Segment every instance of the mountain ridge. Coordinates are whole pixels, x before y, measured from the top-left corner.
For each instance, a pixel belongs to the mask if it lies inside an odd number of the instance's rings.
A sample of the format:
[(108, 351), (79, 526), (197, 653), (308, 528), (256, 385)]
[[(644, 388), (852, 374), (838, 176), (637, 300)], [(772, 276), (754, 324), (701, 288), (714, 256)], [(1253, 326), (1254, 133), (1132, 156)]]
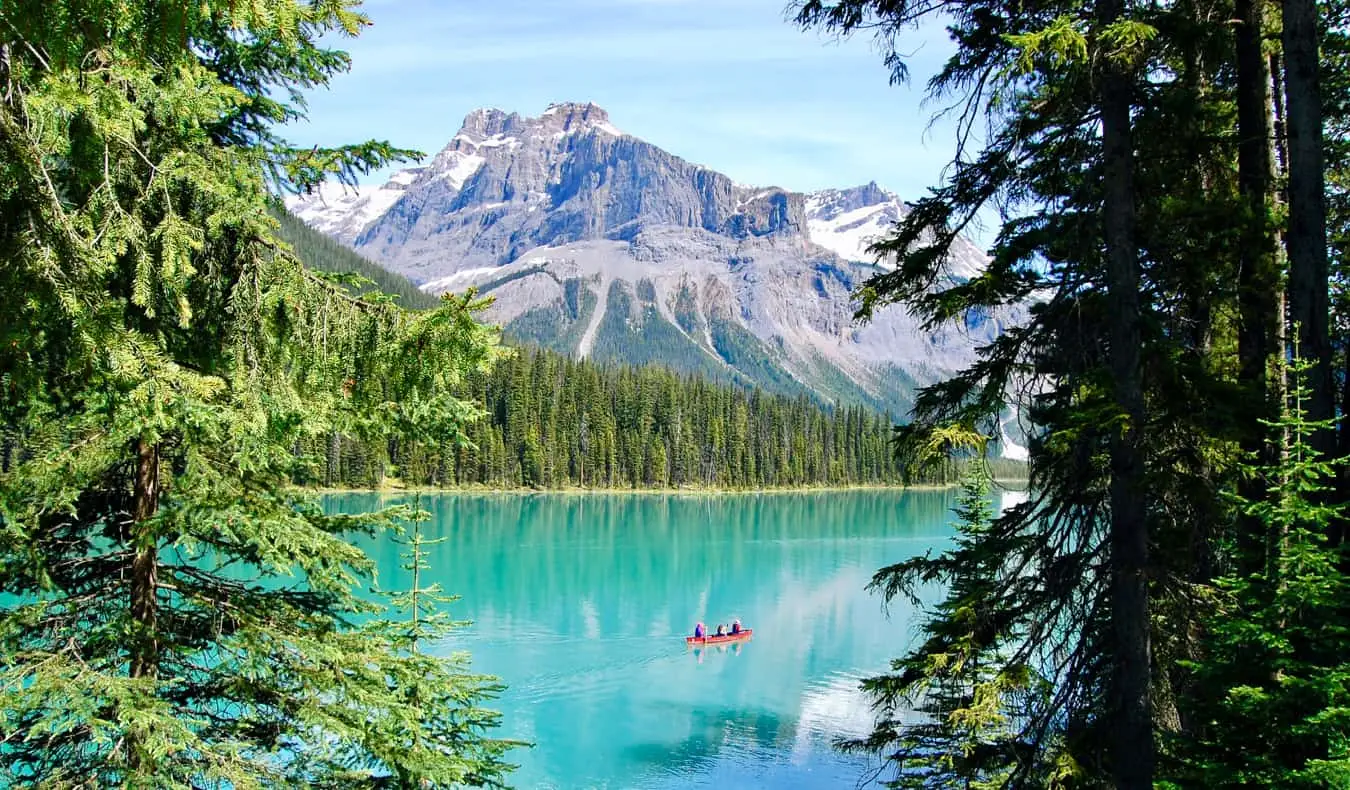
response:
[[(432, 293), (474, 287), (497, 298), (488, 316), (514, 335), (564, 353), (621, 362), (666, 361), (679, 369), (730, 376), (779, 392), (810, 395), (827, 402), (859, 403), (900, 416), (908, 411), (915, 390), (973, 362), (976, 347), (991, 341), (1018, 317), (1016, 311), (972, 317), (963, 324), (926, 333), (901, 309), (882, 311), (870, 322), (855, 326), (853, 294), (861, 283), (890, 264), (871, 259), (866, 245), (886, 234), (909, 210), (901, 199), (874, 183), (808, 193), (745, 185), (618, 130), (605, 110), (591, 103), (562, 102), (531, 118), (491, 107), (471, 111), (456, 134), (427, 164), (397, 172), (381, 186), (342, 193), (330, 189), (288, 203), (302, 220)], [(948, 266), (949, 278), (974, 277), (987, 261), (977, 246), (959, 238)]]

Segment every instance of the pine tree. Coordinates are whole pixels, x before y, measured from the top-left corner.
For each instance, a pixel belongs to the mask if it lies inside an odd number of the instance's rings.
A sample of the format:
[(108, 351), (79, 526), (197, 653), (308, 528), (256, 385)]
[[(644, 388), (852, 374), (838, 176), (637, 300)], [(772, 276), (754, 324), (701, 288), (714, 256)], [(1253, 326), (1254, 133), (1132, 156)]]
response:
[(1255, 478), (1269, 481), (1266, 495), (1256, 499), (1235, 495), (1240, 512), (1262, 524), (1265, 539), (1247, 564), (1256, 570), (1226, 574), (1214, 582), (1215, 602), (1205, 622), (1206, 635), (1200, 660), (1187, 661), (1201, 692), (1187, 699), (1188, 714), (1201, 723), (1192, 738), (1178, 739), (1169, 773), (1176, 786), (1318, 788), (1350, 786), (1350, 660), (1344, 650), (1350, 638), (1350, 582), (1343, 547), (1329, 542), (1326, 527), (1346, 517), (1346, 504), (1325, 504), (1345, 458), (1326, 458), (1311, 443), (1313, 434), (1334, 428), (1334, 420), (1311, 420), (1308, 413), (1311, 390), (1306, 381), (1316, 362), (1296, 357), (1290, 365), (1291, 404), (1285, 415), (1269, 423), (1274, 435), (1288, 438), (1273, 462), (1262, 463), (1260, 454), (1245, 463)]
[(887, 754), (893, 773), (886, 786), (901, 788), (999, 788), (1012, 776), (1021, 748), (1011, 722), (1033, 703), (1042, 703), (1046, 688), (1028, 665), (1017, 663), (1004, 666), (984, 661), (989, 652), (1002, 650), (1006, 645), (989, 646), (986, 635), (997, 612), (990, 597), (996, 593), (998, 580), (1012, 571), (1001, 558), (984, 550), (992, 526), (991, 481), (983, 465), (973, 464), (966, 474), (955, 510), (959, 530), (955, 547), (936, 560), (907, 561), (878, 570), (868, 588), (880, 592), (887, 603), (904, 594), (915, 608), (921, 604), (916, 592), (921, 585), (941, 584), (947, 592), (924, 625), (922, 647), (893, 662), (890, 673), (865, 680), (862, 688), (873, 697), (879, 715), (876, 729), (866, 738), (844, 742), (847, 750)]
[[(965, 452), (955, 439), (972, 434), (995, 435), (1011, 402), (1038, 427), (1029, 444), (1032, 502), (996, 519), (978, 546), (1021, 572), (997, 578), (975, 668), (1034, 667), (1051, 693), (1009, 720), (1019, 730), (1009, 787), (1057, 778), (1067, 785), (1148, 786), (1155, 728), (1185, 728), (1174, 702), (1188, 680), (1166, 656), (1184, 655), (1196, 648), (1190, 594), (1209, 574), (1218, 535), (1229, 527), (1220, 491), (1235, 485), (1234, 443), (1253, 438), (1241, 415), (1259, 412), (1236, 384), (1238, 287), (1244, 275), (1241, 234), (1269, 219), (1243, 210), (1266, 199), (1238, 189), (1232, 29), (1233, 6), (1225, 1), (1154, 5), (1126, 2), (967, 3), (958, 6), (866, 0), (805, 1), (797, 21), (841, 33), (877, 29), (895, 79), (906, 77), (901, 32), (940, 12), (957, 52), (928, 83), (931, 95), (957, 110), (959, 149), (946, 176), (872, 252), (895, 263), (861, 287), (862, 318), (898, 302), (933, 329), (1011, 305), (1035, 303), (1024, 321), (981, 349), (974, 365), (919, 392), (909, 422), (897, 431), (897, 460), (908, 470), (928, 465), (935, 476)], [(1000, 213), (988, 267), (971, 279), (951, 276), (952, 241), (991, 207)], [(1243, 299), (1251, 326), (1275, 327), (1275, 294)], [(963, 559), (973, 573), (985, 556), (974, 552)], [(953, 727), (940, 736), (959, 744), (963, 734)]]
[(543, 456), (540, 446), (533, 429), (530, 429), (520, 446), (520, 452), (521, 484), (527, 487), (540, 487), (543, 483)]
[[(475, 712), (486, 688), (407, 650), (395, 632), (351, 623), (379, 609), (355, 593), (373, 565), (349, 537), (393, 528), (393, 513), (328, 515), (292, 484), (319, 476), (318, 457), (295, 454), (339, 434), (361, 438), (373, 469), (392, 440), (437, 443), (454, 439), (479, 412), (454, 394), (464, 374), (491, 361), (493, 335), (474, 320), (482, 301), (450, 298), (434, 311), (410, 314), (378, 295), (352, 296), (353, 278), (309, 272), (280, 238), (269, 189), (307, 189), (328, 175), (344, 180), (410, 154), (380, 142), (333, 149), (291, 147), (271, 129), (302, 114), (294, 89), (323, 83), (348, 64), (347, 56), (317, 43), (327, 35), (353, 35), (369, 22), (347, 2), (277, 0), (226, 4), (16, 1), (0, 7), (0, 236), (7, 286), (1, 290), (0, 421), (24, 450), (0, 481), (0, 743), (0, 778), (10, 787), (363, 787), (492, 781), (501, 775), (500, 750), (482, 732), (495, 721)], [(398, 683), (429, 671), (424, 697), (436, 704), (418, 713)], [(404, 748), (449, 728), (460, 728), (451, 748)]]
[[(401, 567), (412, 576), (409, 587), (387, 595), (393, 613), (406, 619), (376, 619), (363, 628), (373, 639), (390, 639), (394, 648), (410, 657), (389, 680), (390, 692), (401, 696), (405, 711), (403, 719), (389, 734), (386, 748), (400, 752), (397, 779), (401, 788), (472, 786), (502, 787), (511, 767), (502, 760), (509, 749), (526, 744), (512, 740), (483, 738), (480, 734), (499, 726), (500, 714), (477, 706), (497, 695), (504, 687), (493, 677), (468, 673), (469, 654), (460, 652), (443, 659), (424, 653), (426, 646), (472, 624), (468, 621), (452, 621), (444, 610), (460, 598), (444, 594), (439, 584), (423, 586), (421, 573), (428, 569), (427, 548), (445, 540), (423, 538), (422, 526), (431, 516), (421, 508), (421, 496), (416, 494), (410, 508), (402, 516), (407, 525), (394, 540), (407, 547)], [(441, 756), (448, 753), (471, 757), (450, 765)]]

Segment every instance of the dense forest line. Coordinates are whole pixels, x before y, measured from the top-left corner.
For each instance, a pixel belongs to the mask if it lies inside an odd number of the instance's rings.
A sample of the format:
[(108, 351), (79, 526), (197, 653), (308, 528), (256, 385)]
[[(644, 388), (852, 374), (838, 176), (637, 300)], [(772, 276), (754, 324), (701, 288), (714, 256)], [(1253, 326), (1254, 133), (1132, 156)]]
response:
[[(634, 488), (750, 488), (900, 484), (903, 475), (889, 448), (892, 418), (860, 407), (827, 408), (805, 396), (789, 397), (678, 374), (660, 366), (618, 366), (575, 360), (545, 350), (517, 349), (506, 354), (486, 373), (468, 376), (460, 397), (484, 407), (485, 414), (465, 428), (468, 443), (407, 449), (394, 442), (372, 442), (333, 433), (327, 442), (313, 442), (303, 449), (317, 459), (315, 475), (304, 482), (331, 487), (377, 487), (394, 476), (404, 485), (439, 486)], [(949, 483), (959, 478), (961, 463), (951, 462), (925, 472), (918, 482)], [(997, 459), (987, 462), (995, 476), (1018, 479), (1025, 468), (1017, 462)]]

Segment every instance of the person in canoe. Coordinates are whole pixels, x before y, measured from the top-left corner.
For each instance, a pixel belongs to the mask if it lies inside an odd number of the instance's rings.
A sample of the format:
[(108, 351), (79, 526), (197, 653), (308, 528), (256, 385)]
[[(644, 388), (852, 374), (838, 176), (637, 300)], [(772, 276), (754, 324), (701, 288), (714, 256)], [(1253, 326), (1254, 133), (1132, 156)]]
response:
[(704, 638), (706, 633), (704, 624), (702, 622), (698, 622), (695, 626), (693, 636), (696, 638)]
[(742, 632), (742, 627), (739, 618), (733, 620), (731, 628), (731, 635), (737, 635)]
[(725, 624), (719, 624), (716, 632), (716, 636), (721, 637), (727, 635), (727, 630)]

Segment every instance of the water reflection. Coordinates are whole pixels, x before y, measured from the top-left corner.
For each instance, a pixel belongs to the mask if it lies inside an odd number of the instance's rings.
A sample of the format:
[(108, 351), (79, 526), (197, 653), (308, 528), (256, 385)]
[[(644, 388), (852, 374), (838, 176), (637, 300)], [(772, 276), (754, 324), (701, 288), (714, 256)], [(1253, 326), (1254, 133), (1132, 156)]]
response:
[[(856, 683), (902, 651), (914, 633), (913, 613), (897, 601), (888, 618), (865, 586), (877, 568), (947, 544), (953, 492), (921, 491), (712, 496), (444, 495), (422, 498), (433, 518), (426, 535), (446, 540), (431, 547), (432, 580), (464, 598), (452, 614), (473, 619), (475, 626), (437, 649), (473, 651), (475, 669), (500, 675), (510, 686), (500, 704), (509, 734), (537, 741), (537, 748), (518, 757), (520, 787), (559, 787), (828, 786), (857, 779), (863, 764), (833, 752), (829, 742), (838, 735), (859, 735), (871, 728), (871, 712)], [(699, 619), (713, 627), (737, 617), (755, 633), (747, 642), (687, 649), (682, 638)], [(383, 540), (370, 544), (383, 587), (406, 584), (395, 544)], [(346, 494), (326, 499), (332, 509), (366, 508), (376, 504), (374, 495)]]
[(704, 652), (725, 653), (729, 652), (733, 655), (739, 655), (743, 642), (738, 642), (733, 644), (710, 645), (706, 646), (692, 647), (687, 646), (686, 649), (691, 651), (699, 664), (703, 663)]

